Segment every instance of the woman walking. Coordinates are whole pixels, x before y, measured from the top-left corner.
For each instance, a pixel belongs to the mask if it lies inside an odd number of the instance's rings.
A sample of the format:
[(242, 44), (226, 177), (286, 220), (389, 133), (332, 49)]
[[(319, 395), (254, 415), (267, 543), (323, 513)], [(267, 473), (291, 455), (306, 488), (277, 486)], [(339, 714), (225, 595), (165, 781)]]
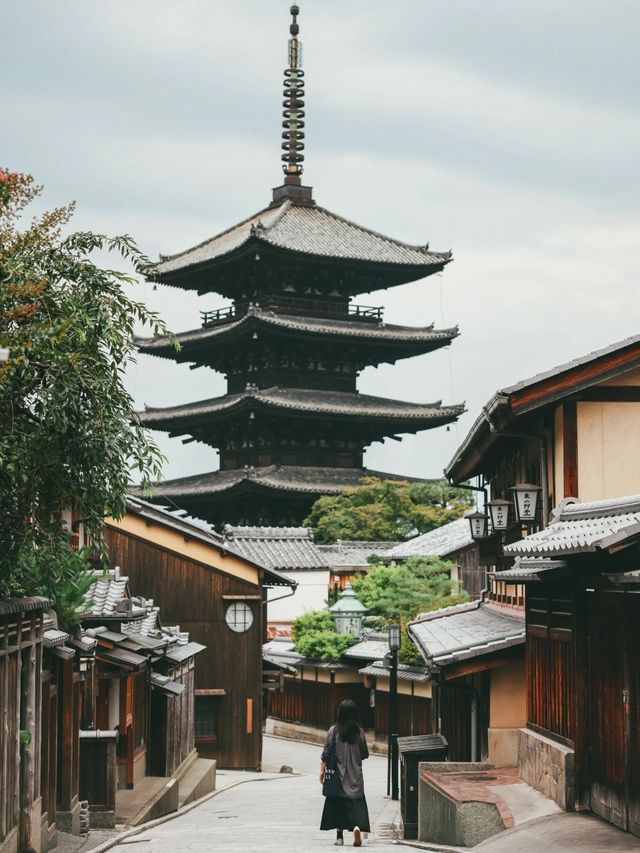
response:
[(337, 829), (335, 845), (342, 846), (344, 842), (344, 830), (352, 831), (354, 835), (354, 847), (360, 847), (362, 843), (362, 832), (370, 832), (368, 809), (364, 793), (362, 761), (370, 756), (355, 704), (352, 700), (345, 700), (337, 707), (336, 722), (328, 731), (321, 758), (320, 773), (320, 781), (325, 787), (325, 781), (332, 773), (335, 766), (341, 789), (341, 795), (329, 794), (322, 788), (326, 798), (321, 823), (321, 830)]

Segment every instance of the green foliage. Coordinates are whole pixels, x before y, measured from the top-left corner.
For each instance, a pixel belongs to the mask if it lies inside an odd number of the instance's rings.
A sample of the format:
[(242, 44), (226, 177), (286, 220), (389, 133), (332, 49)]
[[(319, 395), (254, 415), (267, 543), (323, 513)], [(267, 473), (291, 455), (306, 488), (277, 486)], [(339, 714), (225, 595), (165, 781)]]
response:
[(413, 535), (427, 532), (460, 517), (472, 504), (467, 492), (450, 487), (444, 480), (427, 483), (411, 483), (393, 480), (382, 480), (364, 477), (360, 486), (345, 489), (339, 496), (323, 496), (316, 501), (304, 523), (313, 528), (316, 542), (328, 545), (338, 539), (401, 541)]
[(90, 561), (91, 552), (87, 549), (79, 551), (72, 550), (66, 542), (56, 542), (48, 547), (24, 548), (20, 553), (19, 566), (24, 593), (28, 595), (40, 595), (51, 599), (58, 618), (60, 629), (70, 629), (79, 623), (83, 612), (88, 609), (87, 594), (93, 582), (93, 571)]
[(402, 640), (399, 658), (402, 662), (423, 665), (423, 660), (406, 634), (406, 625), (420, 613), (438, 609), (467, 601), (468, 593), (459, 590), (457, 582), (451, 580), (450, 575), (453, 565), (436, 557), (414, 557), (401, 564), (378, 562), (365, 574), (354, 579), (353, 586), (358, 598), (369, 610), (372, 616), (377, 618), (378, 627), (384, 630), (390, 623), (400, 623)]
[(339, 660), (347, 648), (357, 641), (352, 634), (339, 634), (335, 631), (333, 618), (329, 610), (311, 611), (300, 616), (293, 622), (292, 630), (296, 652), (313, 659), (328, 661), (335, 661)]
[(125, 510), (125, 497), (132, 469), (139, 473), (144, 488), (160, 475), (162, 456), (132, 412), (133, 402), (123, 383), (126, 366), (133, 358), (134, 324), (147, 324), (154, 334), (167, 332), (160, 319), (126, 294), (126, 288), (137, 283), (136, 276), (97, 266), (91, 258), (98, 251), (114, 252), (138, 274), (148, 274), (151, 265), (129, 236), (111, 238), (88, 231), (61, 236), (74, 210), (72, 206), (44, 214), (19, 231), (17, 225), (24, 209), (40, 191), (30, 177), (4, 172), (6, 193), (0, 201), (0, 348), (9, 350), (9, 360), (0, 361), (0, 571), (5, 593), (22, 589), (19, 566), (31, 566), (33, 548), (56, 555), (59, 544), (67, 540), (60, 509), (72, 506), (101, 551), (104, 514), (119, 518)]

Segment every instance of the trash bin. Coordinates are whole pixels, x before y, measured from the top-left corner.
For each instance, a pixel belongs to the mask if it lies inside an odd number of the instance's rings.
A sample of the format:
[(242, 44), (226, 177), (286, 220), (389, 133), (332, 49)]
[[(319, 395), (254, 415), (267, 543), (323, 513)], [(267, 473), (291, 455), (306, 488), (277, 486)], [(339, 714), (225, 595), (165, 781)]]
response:
[(401, 760), (401, 810), (404, 834), (404, 839), (417, 839), (418, 835), (418, 766), (421, 761), (442, 761), (447, 758), (448, 744), (444, 736), (434, 734), (397, 738), (398, 749)]

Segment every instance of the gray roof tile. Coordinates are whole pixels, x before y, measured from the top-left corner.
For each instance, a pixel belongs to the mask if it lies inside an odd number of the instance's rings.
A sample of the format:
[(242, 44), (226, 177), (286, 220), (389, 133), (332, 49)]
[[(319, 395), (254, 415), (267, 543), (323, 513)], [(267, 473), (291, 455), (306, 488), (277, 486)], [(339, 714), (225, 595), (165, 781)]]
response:
[(456, 520), (405, 542), (398, 544), (385, 554), (392, 559), (404, 559), (414, 556), (436, 556), (443, 557), (475, 544), (470, 534), (470, 524), (464, 517)]
[(482, 656), (498, 650), (525, 642), (525, 628), (524, 613), (483, 602), (472, 602), (423, 614), (409, 624), (408, 631), (429, 665), (440, 667), (466, 659)]
[(174, 273), (215, 260), (240, 248), (252, 238), (289, 251), (327, 257), (412, 266), (441, 267), (450, 260), (450, 253), (430, 252), (427, 247), (406, 244), (357, 225), (319, 206), (298, 206), (287, 200), (280, 206), (263, 210), (235, 226), (200, 244), (177, 255), (161, 257), (157, 270), (160, 277)]

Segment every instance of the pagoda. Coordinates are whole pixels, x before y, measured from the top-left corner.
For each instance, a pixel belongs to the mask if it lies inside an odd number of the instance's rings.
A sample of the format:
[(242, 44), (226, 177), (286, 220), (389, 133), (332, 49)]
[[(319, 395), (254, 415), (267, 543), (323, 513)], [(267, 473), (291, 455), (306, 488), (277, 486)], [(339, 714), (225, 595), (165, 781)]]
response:
[(228, 389), (224, 396), (166, 408), (147, 408), (139, 416), (144, 426), (219, 448), (220, 470), (158, 483), (153, 500), (170, 503), (214, 524), (300, 524), (317, 498), (358, 484), (365, 476), (405, 479), (363, 468), (364, 449), (373, 442), (453, 423), (464, 410), (464, 405), (419, 404), (359, 394), (356, 377), (364, 368), (430, 352), (448, 345), (458, 335), (457, 328), (411, 327), (385, 324), (382, 309), (353, 303), (357, 295), (418, 280), (443, 270), (452, 255), (400, 242), (358, 225), (316, 204), (310, 187), (302, 184), (305, 116), (304, 88), (297, 6), (291, 6), (289, 64), (285, 71), (282, 138), (284, 183), (273, 190), (272, 203), (244, 221), (190, 249), (173, 256), (161, 256), (153, 279), (168, 286), (206, 293), (218, 293), (233, 303), (228, 307), (202, 313), (202, 328), (178, 334), (179, 353), (165, 336), (138, 341), (140, 352), (196, 366), (206, 366), (226, 374)]

